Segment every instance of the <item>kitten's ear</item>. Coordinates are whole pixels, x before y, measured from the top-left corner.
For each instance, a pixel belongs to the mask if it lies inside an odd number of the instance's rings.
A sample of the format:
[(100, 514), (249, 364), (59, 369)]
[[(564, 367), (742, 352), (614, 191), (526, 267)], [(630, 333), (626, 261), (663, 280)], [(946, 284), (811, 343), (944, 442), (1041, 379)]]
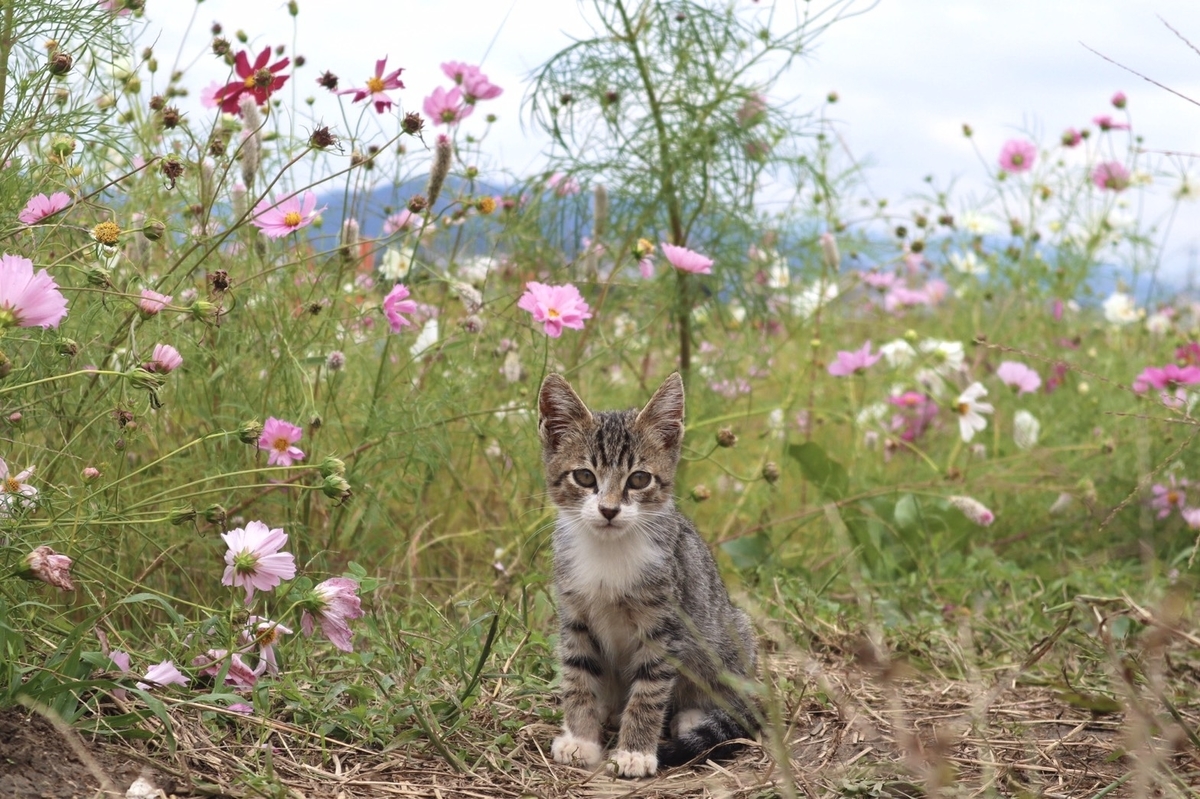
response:
[(591, 421), (591, 413), (566, 380), (556, 373), (550, 373), (544, 380), (539, 393), (539, 433), (544, 446), (551, 451), (556, 450), (562, 437), (568, 430)]
[(682, 378), (678, 372), (674, 372), (662, 384), (639, 414), (634, 425), (651, 435), (657, 437), (664, 449), (669, 451), (676, 450), (681, 446), (684, 430), (684, 392)]

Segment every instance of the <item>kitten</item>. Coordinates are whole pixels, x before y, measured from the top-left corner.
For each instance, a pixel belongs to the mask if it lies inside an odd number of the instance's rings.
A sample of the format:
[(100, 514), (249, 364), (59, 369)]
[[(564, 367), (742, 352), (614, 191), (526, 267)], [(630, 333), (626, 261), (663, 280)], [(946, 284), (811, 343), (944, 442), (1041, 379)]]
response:
[(727, 742), (751, 735), (759, 729), (753, 708), (739, 692), (722, 681), (722, 675), (752, 678), (756, 664), (756, 643), (748, 615), (733, 606), (710, 551), (689, 520), (674, 507), (672, 487), (683, 438), (684, 397), (682, 379), (677, 372), (668, 378), (641, 411), (591, 412), (562, 376), (551, 374), (544, 381), (539, 394), (539, 430), (548, 491), (559, 511), (553, 538), (555, 584), (561, 628), (560, 648), (564, 726), (550, 749), (555, 761), (596, 766), (605, 760), (605, 724), (618, 728), (616, 750), (611, 756), (621, 777), (654, 775), (659, 766), (681, 765), (700, 755), (726, 757), (738, 747)]

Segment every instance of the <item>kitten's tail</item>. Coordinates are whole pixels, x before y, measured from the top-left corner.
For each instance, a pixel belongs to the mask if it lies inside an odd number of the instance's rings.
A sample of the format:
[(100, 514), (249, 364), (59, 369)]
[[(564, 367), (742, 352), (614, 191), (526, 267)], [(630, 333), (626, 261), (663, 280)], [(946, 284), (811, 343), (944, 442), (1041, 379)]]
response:
[(677, 737), (672, 738), (658, 746), (657, 759), (660, 766), (671, 767), (683, 765), (701, 756), (715, 760), (726, 760), (736, 755), (745, 745), (735, 740), (749, 737), (747, 731), (725, 709), (711, 708), (701, 721)]

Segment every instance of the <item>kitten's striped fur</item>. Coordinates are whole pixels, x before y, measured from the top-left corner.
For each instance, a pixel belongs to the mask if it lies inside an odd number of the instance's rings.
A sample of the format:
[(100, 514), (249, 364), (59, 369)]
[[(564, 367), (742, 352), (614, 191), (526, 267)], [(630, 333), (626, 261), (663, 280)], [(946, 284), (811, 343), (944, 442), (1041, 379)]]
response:
[(564, 726), (550, 749), (556, 761), (596, 766), (605, 759), (606, 726), (617, 730), (616, 747), (610, 757), (622, 777), (654, 775), (660, 765), (679, 765), (701, 755), (720, 758), (736, 748), (730, 742), (758, 731), (752, 705), (721, 676), (754, 677), (756, 658), (755, 638), (748, 616), (732, 605), (711, 553), (689, 520), (674, 507), (672, 488), (683, 437), (684, 396), (681, 376), (672, 373), (642, 410), (592, 413), (560, 375), (547, 376), (539, 395), (540, 433), (547, 485), (558, 512), (554, 538), (554, 571), (561, 631), (560, 648)]

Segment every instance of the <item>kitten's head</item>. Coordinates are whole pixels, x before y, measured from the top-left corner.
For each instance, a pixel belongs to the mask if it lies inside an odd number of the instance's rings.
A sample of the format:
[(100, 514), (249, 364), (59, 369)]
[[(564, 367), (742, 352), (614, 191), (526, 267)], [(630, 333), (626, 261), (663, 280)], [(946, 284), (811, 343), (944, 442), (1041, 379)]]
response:
[(642, 410), (591, 412), (563, 377), (551, 373), (544, 381), (539, 394), (539, 429), (548, 490), (561, 515), (567, 520), (600, 533), (618, 534), (635, 528), (671, 508), (674, 475), (680, 455), (683, 433), (684, 402), (683, 385), (679, 373), (671, 374)]

